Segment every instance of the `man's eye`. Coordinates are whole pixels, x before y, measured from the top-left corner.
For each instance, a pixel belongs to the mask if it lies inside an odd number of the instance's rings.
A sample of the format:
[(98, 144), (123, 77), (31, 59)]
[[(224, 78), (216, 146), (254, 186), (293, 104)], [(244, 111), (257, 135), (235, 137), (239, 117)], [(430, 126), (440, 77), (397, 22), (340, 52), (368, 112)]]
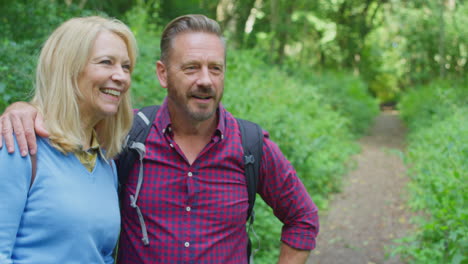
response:
[(219, 66), (213, 66), (212, 65), (211, 70), (216, 73), (221, 73), (223, 72), (223, 68)]

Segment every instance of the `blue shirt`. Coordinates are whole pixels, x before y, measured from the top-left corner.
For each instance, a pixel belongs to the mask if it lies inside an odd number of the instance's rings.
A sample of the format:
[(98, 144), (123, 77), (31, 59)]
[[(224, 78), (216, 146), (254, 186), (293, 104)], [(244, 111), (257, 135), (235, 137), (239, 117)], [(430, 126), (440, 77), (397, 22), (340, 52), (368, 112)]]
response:
[(38, 138), (38, 145), (36, 177), (31, 187), (31, 161), (29, 157), (25, 158), (21, 157), (18, 151), (8, 155), (5, 147), (0, 150), (0, 263), (113, 263), (112, 253), (117, 241), (120, 227), (120, 220), (115, 165), (107, 161), (101, 155), (97, 160), (94, 170), (90, 173), (73, 154), (64, 155), (50, 145), (48, 139)]

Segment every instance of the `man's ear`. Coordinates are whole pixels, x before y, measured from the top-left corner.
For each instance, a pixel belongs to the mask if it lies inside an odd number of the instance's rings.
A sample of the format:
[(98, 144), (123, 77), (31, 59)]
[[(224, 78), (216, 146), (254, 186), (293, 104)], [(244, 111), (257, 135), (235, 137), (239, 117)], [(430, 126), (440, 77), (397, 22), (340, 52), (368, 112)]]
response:
[(156, 63), (156, 74), (160, 83), (160, 84), (163, 88), (167, 88), (167, 70), (166, 66), (162, 61), (158, 60)]

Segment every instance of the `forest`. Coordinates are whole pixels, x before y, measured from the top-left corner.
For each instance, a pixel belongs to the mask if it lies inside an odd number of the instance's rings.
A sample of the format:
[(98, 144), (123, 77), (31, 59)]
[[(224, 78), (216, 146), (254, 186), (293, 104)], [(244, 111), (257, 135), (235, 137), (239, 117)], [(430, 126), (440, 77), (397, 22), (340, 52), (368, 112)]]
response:
[[(319, 209), (327, 209), (331, 194), (341, 191), (343, 175), (354, 167), (349, 158), (360, 151), (357, 140), (364, 135), (381, 108), (388, 107), (398, 110), (408, 129), (407, 145), (402, 157), (409, 168), (409, 206), (416, 212), (422, 212), (413, 221), (417, 227), (411, 235), (397, 240), (398, 246), (388, 250), (390, 254), (399, 254), (406, 263), (466, 263), (468, 259), (468, 143), (468, 4), (461, 0), (211, 0), (115, 0), (111, 1), (89, 0), (0, 0), (0, 113), (12, 102), (29, 100), (34, 90), (34, 71), (41, 45), (57, 26), (69, 18), (78, 16), (99, 15), (118, 18), (128, 25), (137, 37), (139, 52), (138, 62), (132, 77), (131, 89), (134, 108), (161, 103), (166, 94), (155, 77), (155, 63), (159, 58), (160, 33), (168, 22), (178, 16), (190, 13), (204, 14), (220, 23), (227, 41), (227, 66), (223, 104), (235, 116), (257, 122), (268, 132), (294, 166)], [(261, 199), (257, 199), (255, 228), (262, 246), (256, 256), (256, 263), (274, 263), (277, 258), (281, 225)]]

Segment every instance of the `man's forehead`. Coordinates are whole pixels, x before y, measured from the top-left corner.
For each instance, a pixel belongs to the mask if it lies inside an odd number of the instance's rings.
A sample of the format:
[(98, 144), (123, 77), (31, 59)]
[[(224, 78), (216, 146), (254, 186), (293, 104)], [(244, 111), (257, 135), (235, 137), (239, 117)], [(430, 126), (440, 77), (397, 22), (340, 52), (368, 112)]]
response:
[(225, 60), (225, 48), (224, 44), (221, 39), (217, 35), (209, 33), (201, 32), (188, 32), (177, 36), (174, 40), (174, 43), (172, 43), (171, 52), (176, 57), (182, 58), (184, 61), (197, 60), (201, 59), (205, 60), (214, 61), (217, 63), (224, 64)]
[(178, 43), (182, 43), (191, 42), (195, 44), (199, 42), (202, 44), (221, 45), (224, 49), (224, 42), (221, 37), (213, 33), (207, 32), (199, 32), (189, 31), (187, 32), (183, 32), (178, 34), (174, 37), (172, 45), (173, 44)]

